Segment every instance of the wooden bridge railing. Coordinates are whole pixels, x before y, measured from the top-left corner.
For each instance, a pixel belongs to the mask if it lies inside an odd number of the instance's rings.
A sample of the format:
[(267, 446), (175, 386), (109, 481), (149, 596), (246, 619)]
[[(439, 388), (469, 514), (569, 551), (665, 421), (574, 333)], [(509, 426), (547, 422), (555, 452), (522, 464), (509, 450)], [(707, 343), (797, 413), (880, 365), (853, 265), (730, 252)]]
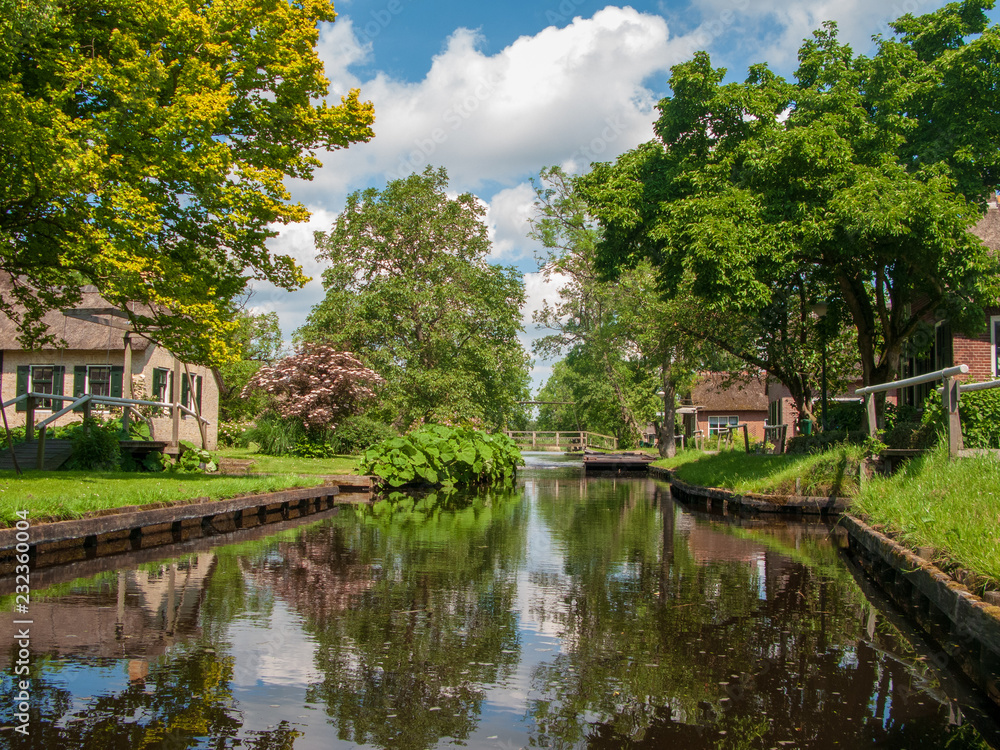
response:
[(607, 450), (617, 450), (617, 437), (591, 432), (536, 431), (508, 431), (504, 433), (518, 444), (525, 446), (529, 445), (533, 449), (549, 447), (564, 448), (568, 450), (584, 450), (591, 447)]

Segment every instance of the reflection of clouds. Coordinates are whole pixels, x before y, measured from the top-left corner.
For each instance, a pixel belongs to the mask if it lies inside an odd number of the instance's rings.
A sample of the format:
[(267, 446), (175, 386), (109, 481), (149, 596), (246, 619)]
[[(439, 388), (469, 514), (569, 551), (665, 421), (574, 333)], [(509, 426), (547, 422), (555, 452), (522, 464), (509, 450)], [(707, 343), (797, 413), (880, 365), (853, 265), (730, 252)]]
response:
[(234, 621), (227, 630), (227, 640), (231, 645), (231, 653), (235, 661), (232, 682), (235, 687), (251, 687), (257, 684), (304, 687), (319, 680), (322, 675), (314, 668), (316, 644), (302, 629), (300, 618), (290, 611), (284, 601), (276, 600), (269, 616), (262, 622), (258, 616), (253, 620), (242, 618)]

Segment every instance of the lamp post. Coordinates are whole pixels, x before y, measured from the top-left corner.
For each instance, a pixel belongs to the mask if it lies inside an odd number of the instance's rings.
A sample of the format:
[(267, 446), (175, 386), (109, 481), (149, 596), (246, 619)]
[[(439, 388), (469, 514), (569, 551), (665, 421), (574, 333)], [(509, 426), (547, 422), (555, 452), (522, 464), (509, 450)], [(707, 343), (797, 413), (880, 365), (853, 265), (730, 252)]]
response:
[(827, 336), (825, 320), (828, 309), (828, 303), (820, 301), (812, 305), (812, 312), (816, 314), (819, 321), (819, 327), (822, 343), (821, 365), (822, 391), (822, 426), (824, 433), (827, 429)]

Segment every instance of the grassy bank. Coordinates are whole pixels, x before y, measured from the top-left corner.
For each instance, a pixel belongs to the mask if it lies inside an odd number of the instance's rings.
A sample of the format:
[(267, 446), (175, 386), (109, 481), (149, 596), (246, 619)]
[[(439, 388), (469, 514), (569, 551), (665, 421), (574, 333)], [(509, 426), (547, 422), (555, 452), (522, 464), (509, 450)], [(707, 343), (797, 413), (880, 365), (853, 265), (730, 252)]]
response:
[(30, 522), (78, 518), (90, 513), (128, 506), (161, 503), (205, 497), (215, 500), (231, 497), (322, 484), (322, 479), (289, 474), (255, 477), (213, 476), (194, 474), (157, 473), (119, 473), (74, 471), (44, 472), (30, 471), (18, 478), (12, 471), (1, 471), (0, 476), (0, 525), (12, 525), (17, 519), (16, 510), (28, 510)]
[(987, 584), (1000, 588), (1000, 460), (992, 456), (949, 460), (946, 449), (937, 449), (906, 464), (894, 477), (872, 477), (859, 490), (855, 468), (862, 452), (855, 446), (812, 455), (762, 456), (733, 451), (712, 455), (686, 450), (673, 459), (663, 459), (652, 464), (674, 470), (676, 477), (689, 484), (765, 494), (793, 494), (797, 476), (800, 480), (801, 494), (823, 496), (833, 494), (853, 498), (852, 512), (911, 549), (932, 548), (931, 560), (947, 569), (967, 571), (978, 577), (965, 580), (973, 589)]
[[(877, 477), (866, 483), (860, 498), (853, 504), (853, 512), (880, 529), (894, 533), (899, 542), (911, 548), (929, 547), (933, 549), (932, 559), (945, 567), (958, 567), (984, 578), (995, 587), (1000, 586), (1000, 459), (990, 456), (949, 460), (946, 449), (938, 448), (922, 457), (910, 461), (892, 478)], [(967, 581), (974, 588), (976, 581)]]
[(856, 497), (859, 491), (857, 475), (857, 468), (862, 456), (861, 449), (855, 446), (846, 446), (822, 453), (803, 455), (776, 455), (748, 454), (736, 450), (710, 454), (695, 450), (680, 451), (675, 458), (657, 460), (653, 465), (673, 470), (679, 479), (693, 485), (729, 489), (737, 492), (782, 495), (790, 495)]
[(312, 475), (357, 474), (359, 469), (360, 456), (337, 456), (330, 458), (303, 458), (291, 456), (272, 456), (261, 454), (245, 448), (228, 448), (217, 451), (218, 457), (253, 461), (252, 473), (282, 473)]

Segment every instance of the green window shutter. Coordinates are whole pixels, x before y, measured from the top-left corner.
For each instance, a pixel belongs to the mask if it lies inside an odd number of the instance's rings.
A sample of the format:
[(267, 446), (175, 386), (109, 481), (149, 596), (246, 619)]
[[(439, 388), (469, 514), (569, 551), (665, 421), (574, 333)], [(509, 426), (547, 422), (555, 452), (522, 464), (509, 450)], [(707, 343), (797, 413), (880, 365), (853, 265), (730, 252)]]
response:
[(171, 370), (168, 375), (168, 402), (172, 404), (175, 402), (175, 393), (174, 378), (174, 374)]
[(159, 400), (161, 391), (165, 384), (164, 380), (165, 372), (159, 368), (154, 368), (152, 375), (152, 389), (151, 400)]
[(202, 384), (203, 380), (202, 376), (196, 376), (196, 396), (195, 396), (197, 407), (197, 411), (199, 415), (201, 414), (202, 402)]
[[(16, 395), (19, 396), (28, 392), (28, 385), (30, 377), (30, 366), (26, 365), (17, 366), (17, 374)], [(16, 411), (26, 411), (27, 407), (26, 402), (21, 401), (17, 404)]]
[[(53, 366), (53, 395), (64, 395), (65, 366)], [(53, 409), (58, 410), (62, 408), (62, 402), (58, 401), (53, 401)]]
[(120, 365), (116, 365), (111, 368), (111, 397), (121, 398), (123, 395), (123, 385), (124, 367)]
[(189, 407), (189, 398), (190, 384), (189, 379), (186, 374), (182, 374), (181, 403), (184, 407)]
[[(87, 367), (84, 365), (76, 365), (74, 368), (74, 383), (72, 395), (76, 397), (82, 396), (86, 390), (86, 383)], [(78, 407), (73, 411), (78, 412), (83, 412), (83, 407)]]

